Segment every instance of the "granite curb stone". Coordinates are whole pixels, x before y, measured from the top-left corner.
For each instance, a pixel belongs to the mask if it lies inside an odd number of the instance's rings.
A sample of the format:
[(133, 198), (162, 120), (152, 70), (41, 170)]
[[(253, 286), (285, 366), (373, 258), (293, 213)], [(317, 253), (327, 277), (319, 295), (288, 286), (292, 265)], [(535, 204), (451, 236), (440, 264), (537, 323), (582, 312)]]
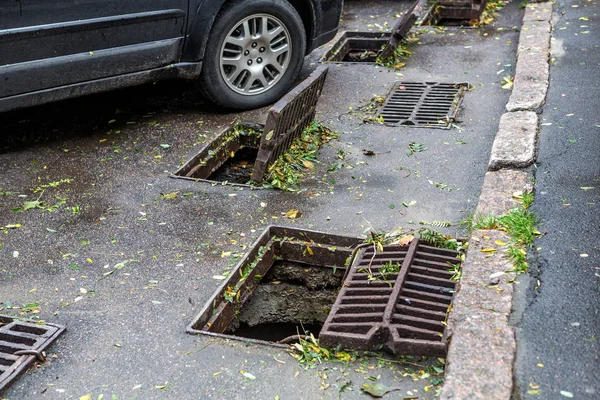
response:
[(497, 135), (493, 144), (489, 164), (489, 170), (497, 170), (503, 168), (523, 168), (529, 166), (534, 162), (536, 151), (538, 124), (538, 117), (536, 113), (529, 111), (518, 111), (520, 112), (505, 113), (501, 118)]
[(547, 4), (530, 4), (526, 8), (520, 35), (513, 91), (505, 109), (510, 112), (514, 111), (533, 110), (539, 109), (544, 103), (549, 83), (549, 67), (548, 63), (550, 48), (552, 4)]
[(472, 234), (469, 244), (469, 255), (463, 265), (459, 291), (456, 296), (448, 322), (448, 329), (451, 336), (451, 340), (448, 352), (445, 382), (439, 399), (509, 399), (512, 391), (512, 367), (516, 345), (514, 331), (508, 320), (511, 311), (514, 273), (507, 272), (513, 267), (506, 254), (509, 237), (505, 232), (491, 230), (476, 230)]

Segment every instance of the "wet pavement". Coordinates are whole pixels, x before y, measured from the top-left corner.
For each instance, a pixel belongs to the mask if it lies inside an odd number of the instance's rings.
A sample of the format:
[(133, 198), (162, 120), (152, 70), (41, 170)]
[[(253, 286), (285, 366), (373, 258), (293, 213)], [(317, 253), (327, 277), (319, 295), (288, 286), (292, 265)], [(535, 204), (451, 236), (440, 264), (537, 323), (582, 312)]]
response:
[[(362, 397), (359, 387), (371, 377), (401, 390), (403, 395), (433, 398), (438, 380), (419, 367), (369, 357), (349, 365), (330, 363), (306, 370), (283, 350), (185, 334), (185, 328), (222, 281), (214, 278), (229, 270), (267, 225), (278, 224), (355, 236), (374, 231), (429, 227), (458, 237), (466, 234), (457, 224), (475, 210), (494, 137), (509, 93), (500, 88), (503, 76), (513, 74), (521, 11), (511, 3), (491, 25), (480, 29), (420, 29), (404, 68), (395, 71), (369, 64), (331, 64), (316, 118), (341, 135), (321, 150), (318, 164), (304, 176), (301, 193), (248, 189), (171, 179), (170, 175), (228, 124), (235, 120), (264, 123), (266, 109), (238, 114), (224, 113), (205, 104), (189, 82), (165, 82), (1, 115), (0, 160), (0, 227), (8, 227), (1, 236), (0, 313), (41, 319), (66, 326), (68, 331), (50, 348), (50, 362), (22, 376), (3, 395), (7, 398), (78, 398), (85, 395), (124, 398), (338, 398)], [(466, 94), (453, 130), (386, 126), (363, 122), (373, 95), (386, 96), (397, 80), (472, 84), (473, 89)], [(373, 30), (393, 26), (396, 14), (409, 4), (383, 1), (367, 2), (346, 1), (343, 26)], [(333, 42), (307, 57), (303, 76), (307, 76)], [(291, 221), (282, 214), (293, 208), (301, 211), (301, 217)], [(425, 151), (410, 153), (409, 143), (421, 144)]]

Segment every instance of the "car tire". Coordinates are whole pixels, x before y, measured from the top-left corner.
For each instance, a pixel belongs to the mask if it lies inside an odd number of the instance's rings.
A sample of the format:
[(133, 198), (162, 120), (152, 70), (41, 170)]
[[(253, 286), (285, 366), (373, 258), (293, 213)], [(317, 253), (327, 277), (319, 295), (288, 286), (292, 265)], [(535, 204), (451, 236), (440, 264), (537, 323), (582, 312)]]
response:
[(216, 17), (208, 40), (202, 67), (202, 72), (198, 82), (201, 89), (212, 102), (229, 109), (252, 109), (273, 103), (286, 93), (299, 75), (303, 62), (306, 49), (306, 34), (302, 19), (292, 5), (284, 0), (236, 0), (227, 4)]

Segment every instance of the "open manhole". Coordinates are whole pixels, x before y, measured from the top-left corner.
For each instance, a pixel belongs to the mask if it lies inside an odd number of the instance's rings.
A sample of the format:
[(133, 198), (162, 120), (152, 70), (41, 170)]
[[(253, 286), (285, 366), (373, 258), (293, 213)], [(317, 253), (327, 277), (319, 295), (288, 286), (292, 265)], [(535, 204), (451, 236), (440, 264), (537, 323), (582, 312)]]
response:
[(464, 26), (462, 27), (476, 26), (487, 4), (487, 0), (437, 0), (428, 10), (421, 24), (423, 26)]
[(389, 41), (391, 36), (390, 33), (368, 32), (344, 32), (338, 41), (324, 56), (322, 61), (331, 62), (371, 63), (375, 63), (380, 54)]
[(249, 253), (241, 260), (187, 329), (189, 333), (228, 337), (243, 340), (261, 341), (272, 344), (282, 343), (297, 340), (297, 334), (304, 335), (307, 331), (317, 336), (337, 296), (343, 281), (346, 262), (363, 239), (329, 234), (313, 231), (271, 226), (260, 236)]
[(55, 340), (62, 334), (65, 328), (61, 326), (52, 324), (39, 325), (35, 323), (15, 319), (14, 317), (0, 315), (0, 393), (4, 389), (15, 379), (36, 361), (45, 361), (44, 350)]
[[(188, 333), (199, 334), (254, 341), (281, 346), (297, 340), (309, 332), (325, 346), (361, 350), (388, 350), (395, 354), (441, 356), (446, 355), (446, 337), (445, 322), (454, 294), (460, 263), (459, 252), (435, 247), (417, 238), (405, 246), (394, 245), (384, 246), (382, 251), (376, 251), (371, 243), (365, 244), (363, 239), (281, 227), (269, 227), (257, 241), (249, 254), (242, 259), (187, 329)], [(349, 268), (344, 267), (354, 255), (354, 260)]]
[(378, 115), (385, 124), (391, 126), (405, 125), (421, 127), (449, 129), (454, 121), (462, 101), (465, 92), (470, 86), (466, 83), (411, 82), (396, 82), (390, 94), (381, 108)]
[(445, 357), (447, 350), (446, 318), (456, 289), (456, 279), (460, 265), (459, 252), (452, 250), (434, 247), (419, 239), (413, 239), (410, 245), (401, 246), (395, 245), (383, 247), (383, 251), (376, 251), (373, 245), (362, 249), (354, 260), (337, 299), (319, 335), (320, 345), (332, 347), (340, 346), (357, 350), (376, 350), (382, 348), (395, 354)]
[(269, 109), (265, 125), (245, 123), (238, 123), (228, 127), (198, 153), (193, 155), (172, 177), (199, 181), (218, 182), (244, 185), (251, 182), (260, 183), (266, 175), (269, 166), (285, 153), (293, 142), (314, 119), (318, 100), (321, 94), (328, 70), (327, 66), (320, 66), (303, 81)]

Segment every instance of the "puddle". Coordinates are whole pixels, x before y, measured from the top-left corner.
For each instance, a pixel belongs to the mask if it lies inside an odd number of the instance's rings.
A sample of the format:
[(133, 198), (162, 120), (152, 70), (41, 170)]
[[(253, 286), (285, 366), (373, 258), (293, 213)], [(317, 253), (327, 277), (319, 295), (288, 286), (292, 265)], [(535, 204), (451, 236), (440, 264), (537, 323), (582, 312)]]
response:
[(390, 33), (370, 32), (344, 32), (338, 41), (323, 57), (321, 61), (323, 62), (375, 63), (384, 46), (390, 41)]
[(187, 333), (226, 337), (232, 339), (257, 341), (276, 345), (280, 342), (289, 342), (294, 340), (293, 336), (310, 331), (316, 338), (335, 301), (344, 278), (346, 262), (351, 256), (355, 247), (362, 243), (362, 239), (328, 234), (312, 231), (272, 226), (266, 229), (250, 251), (237, 265), (188, 328)]

